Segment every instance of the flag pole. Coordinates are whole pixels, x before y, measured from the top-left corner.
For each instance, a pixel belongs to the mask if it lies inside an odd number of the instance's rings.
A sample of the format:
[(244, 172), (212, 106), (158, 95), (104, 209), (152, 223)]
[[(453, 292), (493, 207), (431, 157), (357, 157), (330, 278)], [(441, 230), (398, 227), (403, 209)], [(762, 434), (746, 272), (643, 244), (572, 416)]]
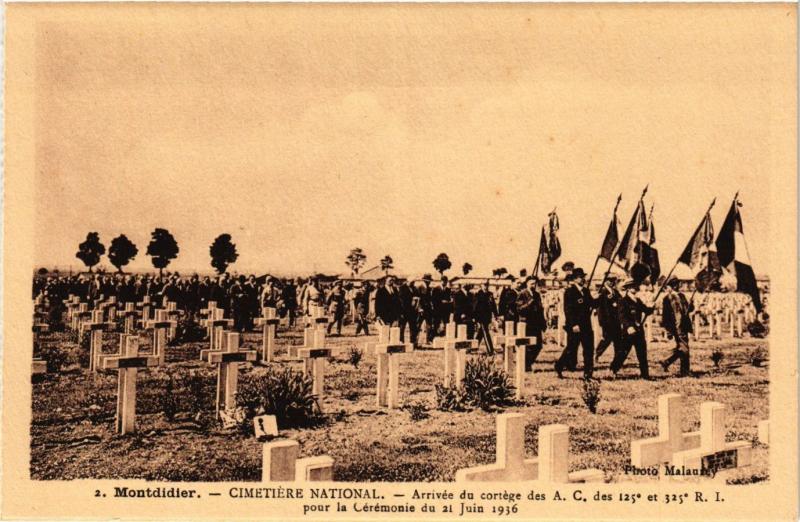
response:
[[(603, 244), (601, 245), (601, 250), (596, 257), (590, 276), (587, 283), (591, 286), (592, 282), (602, 251)], [(616, 214), (622, 197), (621, 193), (620, 193), (616, 202), (612, 216), (612, 220), (616, 221)], [(605, 243), (605, 236), (604, 238), (603, 245)], [(613, 260), (613, 252), (612, 254), (612, 260)], [(605, 281), (604, 277), (603, 284)], [(612, 261), (609, 261), (610, 264)], [(614, 225), (616, 225), (615, 221)]]
[[(539, 249), (536, 260), (532, 275), (535, 277), (538, 275), (538, 271), (540, 263), (541, 255), (542, 255), (541, 248), (541, 243), (540, 241), (539, 248)], [(544, 225), (542, 228), (542, 234), (544, 231)]]
[[(612, 256), (612, 259), (601, 283), (601, 287), (605, 283), (607, 279), (614, 264), (614, 260), (619, 252), (619, 246), (621, 245), (621, 241), (619, 241), (614, 253)], [(642, 201), (648, 190), (649, 182), (644, 189), (640, 197), (640, 201)]]

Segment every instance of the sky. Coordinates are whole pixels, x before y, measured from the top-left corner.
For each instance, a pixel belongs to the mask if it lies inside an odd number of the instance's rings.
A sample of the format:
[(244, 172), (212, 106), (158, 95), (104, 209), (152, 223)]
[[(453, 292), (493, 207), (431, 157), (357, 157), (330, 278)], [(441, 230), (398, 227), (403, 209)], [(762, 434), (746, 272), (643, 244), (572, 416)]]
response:
[(234, 5), (96, 5), (67, 11), (44, 6), (36, 37), (36, 189), (35, 258), (38, 265), (78, 268), (77, 246), (91, 230), (106, 243), (123, 232), (139, 246), (139, 255), (128, 267), (137, 271), (151, 266), (145, 251), (151, 230), (160, 226), (174, 233), (181, 252), (169, 268), (185, 272), (210, 269), (209, 245), (220, 233), (230, 233), (241, 255), (231, 270), (261, 273), (348, 273), (344, 258), (354, 246), (366, 251), (368, 268), (388, 253), (401, 274), (432, 272), (432, 261), (441, 251), (450, 255), (456, 273), (468, 261), (476, 274), (490, 274), (493, 268), (532, 269), (547, 212), (558, 209), (563, 257), (591, 270), (619, 192), (623, 195), (619, 215), (624, 229), (644, 186), (649, 183), (647, 209), (652, 203), (662, 267), (671, 267), (714, 196), (713, 222), (718, 230), (735, 192), (740, 191), (746, 238), (756, 273), (769, 273), (768, 244), (772, 170), (783, 152), (773, 144), (794, 87), (790, 5), (448, 5), (438, 6)]

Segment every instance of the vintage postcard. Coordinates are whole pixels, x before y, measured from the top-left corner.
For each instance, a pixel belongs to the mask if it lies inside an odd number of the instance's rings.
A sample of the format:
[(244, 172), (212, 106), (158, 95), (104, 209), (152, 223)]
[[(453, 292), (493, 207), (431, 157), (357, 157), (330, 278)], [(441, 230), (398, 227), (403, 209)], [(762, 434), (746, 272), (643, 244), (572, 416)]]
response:
[(5, 5), (2, 518), (436, 520), (539, 519), (793, 520), (797, 519), (797, 4), (296, 4), (154, 3), (13, 3)]

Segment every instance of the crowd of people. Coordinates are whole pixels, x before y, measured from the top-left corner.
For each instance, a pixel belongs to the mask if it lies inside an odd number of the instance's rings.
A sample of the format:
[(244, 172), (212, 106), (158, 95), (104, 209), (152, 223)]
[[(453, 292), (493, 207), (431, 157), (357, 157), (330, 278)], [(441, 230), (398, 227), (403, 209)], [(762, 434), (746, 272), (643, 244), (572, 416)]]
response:
[[(561, 324), (566, 334), (566, 346), (554, 366), (560, 378), (564, 371), (577, 371), (579, 351), (582, 356), (584, 377), (592, 378), (595, 362), (611, 345), (615, 350), (609, 369), (616, 376), (632, 349), (636, 354), (642, 379), (650, 379), (644, 321), (656, 308), (650, 284), (609, 275), (596, 292), (588, 288), (585, 271), (576, 267), (566, 275), (564, 292), (545, 292), (535, 276), (516, 279), (512, 276), (501, 280), (484, 280), (475, 285), (450, 280), (443, 275), (436, 283), (429, 273), (416, 280), (401, 279), (388, 275), (376, 281), (342, 280), (322, 283), (318, 278), (299, 279), (222, 274), (216, 277), (133, 274), (85, 274), (69, 276), (52, 275), (34, 278), (33, 294), (44, 299), (50, 314), (61, 316), (65, 301), (71, 294), (90, 304), (114, 296), (119, 303), (140, 303), (146, 295), (155, 303), (172, 301), (192, 319), (211, 302), (226, 310), (236, 331), (251, 331), (263, 307), (273, 307), (293, 328), (299, 316), (322, 312), (329, 317), (328, 334), (341, 336), (343, 323), (355, 324), (355, 335), (370, 335), (371, 323), (399, 326), (403, 341), (408, 328), (411, 344), (431, 344), (435, 337), (441, 335), (449, 321), (466, 326), (469, 339), (476, 339), (490, 355), (495, 350), (490, 331), (501, 329), (506, 321), (525, 322), (525, 335), (536, 340), (526, 348), (525, 369), (530, 372), (541, 350), (545, 329), (556, 324), (555, 317), (563, 313)], [(675, 344), (674, 352), (662, 364), (664, 370), (678, 360), (680, 376), (690, 375), (689, 336), (693, 327), (691, 316), (693, 305), (678, 289), (678, 281), (673, 279), (665, 283), (661, 308), (661, 324)], [(602, 335), (596, 346), (592, 318), (595, 313)]]

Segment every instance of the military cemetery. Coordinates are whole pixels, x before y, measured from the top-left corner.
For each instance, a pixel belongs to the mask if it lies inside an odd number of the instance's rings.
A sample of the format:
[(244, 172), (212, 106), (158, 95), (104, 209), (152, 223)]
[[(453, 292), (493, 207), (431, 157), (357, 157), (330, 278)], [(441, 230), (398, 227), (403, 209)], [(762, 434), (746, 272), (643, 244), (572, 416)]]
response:
[[(105, 478), (272, 481), (530, 481), (562, 483), (668, 480), (721, 480), (738, 485), (768, 480), (769, 432), (767, 399), (769, 358), (766, 285), (756, 308), (750, 294), (661, 277), (654, 282), (642, 259), (634, 269), (590, 278), (571, 263), (518, 278), (495, 275), (470, 283), (460, 278), (404, 277), (388, 273), (374, 279), (219, 275), (214, 278), (171, 274), (114, 275), (94, 272), (69, 276), (39, 273), (35, 277), (32, 368), (33, 406), (31, 475), (40, 479)], [(631, 354), (621, 359), (628, 327), (647, 344), (646, 361)], [(653, 306), (630, 327), (623, 312), (628, 302)], [(582, 324), (591, 324), (591, 352), (580, 350)], [(132, 443), (147, 448), (145, 457), (130, 451)], [(585, 319), (575, 306), (590, 301)], [(669, 369), (670, 359), (681, 360), (680, 368)]]

